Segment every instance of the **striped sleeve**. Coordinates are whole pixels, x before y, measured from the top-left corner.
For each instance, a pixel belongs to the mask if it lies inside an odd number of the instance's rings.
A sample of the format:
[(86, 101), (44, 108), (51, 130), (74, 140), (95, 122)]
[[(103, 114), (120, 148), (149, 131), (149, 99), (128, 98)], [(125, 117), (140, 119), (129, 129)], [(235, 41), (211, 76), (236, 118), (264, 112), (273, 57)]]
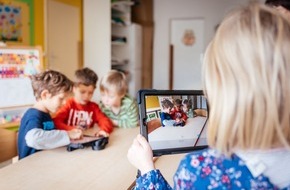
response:
[(122, 101), (121, 111), (120, 111), (118, 119), (118, 126), (122, 128), (130, 128), (137, 127), (138, 123), (138, 109), (136, 101), (128, 96), (125, 96)]

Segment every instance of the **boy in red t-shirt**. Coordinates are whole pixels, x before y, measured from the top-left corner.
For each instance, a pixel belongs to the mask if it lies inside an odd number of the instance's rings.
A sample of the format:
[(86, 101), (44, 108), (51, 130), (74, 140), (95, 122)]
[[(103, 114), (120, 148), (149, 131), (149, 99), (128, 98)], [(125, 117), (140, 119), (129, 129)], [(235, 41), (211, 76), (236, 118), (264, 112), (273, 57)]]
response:
[(174, 106), (170, 113), (171, 117), (175, 120), (175, 124), (174, 122), (173, 126), (184, 126), (186, 123), (187, 118), (188, 118), (185, 112), (183, 111), (182, 106), (182, 100), (180, 99), (175, 99), (174, 102)]
[(75, 83), (73, 89), (74, 97), (67, 100), (65, 105), (59, 109), (55, 116), (53, 120), (54, 120), (55, 124), (58, 129), (69, 130), (76, 128), (79, 128), (83, 130), (90, 128), (97, 124), (100, 129), (96, 134), (96, 136), (107, 136), (111, 133), (113, 129), (113, 125), (110, 119), (102, 112), (97, 103), (90, 101), (96, 88), (96, 85), (98, 78), (97, 74), (92, 70), (88, 68), (84, 68), (76, 71), (75, 74)]

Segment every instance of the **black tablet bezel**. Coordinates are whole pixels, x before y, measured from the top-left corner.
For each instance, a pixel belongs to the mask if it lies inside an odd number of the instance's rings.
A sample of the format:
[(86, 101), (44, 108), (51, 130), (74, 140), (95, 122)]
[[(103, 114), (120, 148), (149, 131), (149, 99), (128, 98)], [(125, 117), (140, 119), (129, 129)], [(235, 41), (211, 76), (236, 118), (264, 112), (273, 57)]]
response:
[[(140, 127), (140, 132), (147, 140), (148, 142), (148, 136), (147, 119), (145, 99), (146, 96), (156, 96), (187, 95), (193, 95), (200, 96), (200, 95), (204, 96), (204, 94), (202, 90), (161, 90), (147, 89), (143, 89), (138, 91), (138, 94), (137, 99), (139, 111)], [(199, 150), (209, 147), (206, 145), (198, 145), (194, 145), (189, 147), (173, 148), (163, 149), (153, 150), (153, 156), (159, 156), (169, 154), (174, 154), (185, 153), (190, 152), (195, 150)], [(206, 100), (207, 110), (207, 117), (206, 121), (203, 126), (201, 131), (200, 134), (203, 132), (206, 125), (208, 119), (209, 107), (207, 102)], [(199, 138), (199, 136), (197, 140), (196, 142), (198, 142)]]

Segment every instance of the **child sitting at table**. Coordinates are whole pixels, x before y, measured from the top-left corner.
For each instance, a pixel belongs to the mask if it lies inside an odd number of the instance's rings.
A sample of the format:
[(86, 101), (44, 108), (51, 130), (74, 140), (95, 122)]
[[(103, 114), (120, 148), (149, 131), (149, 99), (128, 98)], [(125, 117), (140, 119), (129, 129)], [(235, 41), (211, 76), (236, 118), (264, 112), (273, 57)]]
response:
[(182, 102), (182, 109), (186, 114), (188, 118), (192, 118), (194, 117), (194, 113), (192, 109), (192, 103), (191, 99), (184, 99)]
[(100, 129), (95, 135), (98, 136), (107, 136), (111, 133), (113, 129), (113, 125), (111, 121), (101, 110), (97, 103), (91, 101), (93, 94), (95, 90), (98, 77), (96, 73), (92, 70), (88, 68), (84, 68), (76, 71), (75, 74), (75, 82), (73, 88), (74, 97), (67, 100), (65, 105), (57, 112), (54, 118), (55, 125), (58, 129), (69, 130), (77, 128), (84, 130), (92, 128), (96, 123)]
[(27, 110), (21, 120), (20, 125), (18, 139), (18, 153), (19, 159), (22, 159), (41, 150), (46, 149), (51, 149), (67, 145), (70, 143), (70, 139), (72, 140), (81, 138), (81, 131), (78, 129), (74, 129), (69, 131), (59, 130), (55, 130), (55, 126), (51, 117), (50, 114), (56, 112), (59, 107), (60, 107), (71, 90), (72, 86), (72, 82), (65, 76), (59, 72), (50, 70), (33, 76), (31, 78), (33, 92), (36, 98), (36, 102), (33, 107)]
[(137, 102), (131, 97), (127, 93), (127, 82), (125, 74), (119, 71), (115, 70), (111, 70), (101, 79), (100, 84), (101, 101), (100, 103), (102, 111), (111, 119), (113, 123), (116, 127), (125, 128), (130, 128), (137, 127), (138, 123), (138, 111)]
[(174, 126), (184, 126), (186, 123), (187, 118), (188, 118), (186, 114), (182, 109), (182, 100), (177, 98), (178, 99), (174, 99), (174, 105), (173, 109), (172, 109), (170, 114), (173, 120), (174, 118), (175, 122)]
[(161, 102), (162, 110), (163, 110), (160, 115), (161, 123), (163, 127), (168, 126), (174, 126), (175, 122), (175, 121), (170, 114), (171, 113), (171, 109), (172, 109), (174, 105), (173, 104), (169, 99), (163, 99)]

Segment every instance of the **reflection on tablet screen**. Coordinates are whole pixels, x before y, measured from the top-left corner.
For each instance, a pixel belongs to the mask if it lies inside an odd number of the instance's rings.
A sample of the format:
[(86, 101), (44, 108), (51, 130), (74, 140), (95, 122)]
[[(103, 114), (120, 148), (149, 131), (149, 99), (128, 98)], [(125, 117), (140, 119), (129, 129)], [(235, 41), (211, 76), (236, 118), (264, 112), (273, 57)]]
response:
[(181, 94), (179, 95), (176, 94), (172, 95), (168, 94), (164, 95), (146, 95), (144, 96), (147, 132), (148, 134), (148, 140), (153, 150), (178, 149), (194, 147), (207, 145), (206, 138), (206, 126), (208, 115), (207, 103), (205, 97), (202, 95), (192, 95), (187, 93), (186, 95)]

